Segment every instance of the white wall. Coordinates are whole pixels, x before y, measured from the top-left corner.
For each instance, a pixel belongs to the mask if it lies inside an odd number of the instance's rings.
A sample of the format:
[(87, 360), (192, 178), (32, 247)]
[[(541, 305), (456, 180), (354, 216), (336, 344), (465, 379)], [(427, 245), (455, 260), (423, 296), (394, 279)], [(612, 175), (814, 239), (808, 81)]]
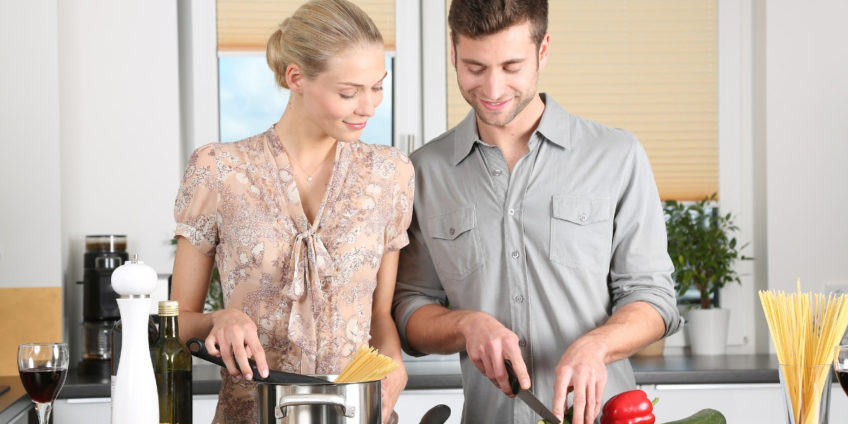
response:
[(15, 287), (60, 286), (62, 281), (60, 242), (60, 187), (59, 77), (57, 50), (57, 5), (55, 0), (34, 0), (25, 2), (9, 1), (0, 2), (0, 91), (0, 195), (0, 287)]
[[(83, 277), (84, 236), (88, 234), (126, 234), (128, 239), (128, 251), (161, 273), (170, 273), (172, 267), (171, 248), (168, 243), (173, 227), (173, 204), (181, 175), (178, 47), (176, 2), (115, 2), (110, 0), (58, 1), (58, 17), (61, 123), (61, 189), (62, 193), (61, 216), (66, 318), (71, 322), (81, 322), (81, 287), (74, 284)], [(73, 324), (67, 324), (72, 345), (79, 346), (77, 330)]]
[(804, 290), (824, 290), (826, 284), (839, 283), (848, 285), (848, 275), (844, 270), (848, 257), (848, 176), (845, 171), (848, 158), (848, 56), (845, 52), (848, 39), (848, 3), (843, 0), (819, 0), (803, 2), (785, 0), (767, 2), (765, 6), (765, 118), (767, 192), (768, 270), (769, 288), (795, 291), (796, 278), (801, 277)]
[(72, 264), (82, 264), (84, 236), (88, 234), (127, 234), (128, 250), (160, 272), (171, 272), (170, 248), (166, 245), (173, 227), (173, 203), (181, 173), (180, 148), (177, 19), (175, 2), (118, 2), (100, 0), (59, 2), (59, 41), (62, 150), (62, 212), (65, 249)]

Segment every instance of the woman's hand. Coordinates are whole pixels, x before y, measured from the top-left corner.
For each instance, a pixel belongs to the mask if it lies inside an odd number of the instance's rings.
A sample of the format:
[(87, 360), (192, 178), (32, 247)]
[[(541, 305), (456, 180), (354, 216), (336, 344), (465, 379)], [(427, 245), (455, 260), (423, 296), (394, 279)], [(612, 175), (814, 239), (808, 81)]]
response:
[(395, 405), (398, 399), (400, 394), (406, 386), (408, 378), (404, 365), (400, 362), (400, 366), (392, 372), (381, 382), (382, 418), (383, 424), (388, 424)]
[(247, 358), (253, 358), (262, 377), (267, 377), (269, 372), (264, 352), (258, 338), (256, 325), (244, 312), (233, 309), (224, 309), (212, 313), (212, 329), (205, 341), (206, 348), (211, 355), (221, 357), (230, 374), (238, 379), (242, 377), (246, 380), (252, 380), (253, 376)]

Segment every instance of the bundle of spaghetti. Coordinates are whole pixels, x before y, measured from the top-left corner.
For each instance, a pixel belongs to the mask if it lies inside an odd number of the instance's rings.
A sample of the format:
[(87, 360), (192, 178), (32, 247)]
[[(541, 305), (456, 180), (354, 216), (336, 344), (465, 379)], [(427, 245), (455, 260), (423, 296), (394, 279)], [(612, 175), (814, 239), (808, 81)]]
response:
[(789, 399), (792, 405), (796, 424), (818, 422), (819, 409), (823, 385), (830, 384), (827, 378), (836, 353), (836, 349), (848, 325), (848, 295), (801, 293), (800, 279), (797, 283), (797, 292), (790, 294), (780, 291), (760, 291), (759, 295), (771, 336), (777, 355)]
[(335, 383), (347, 383), (373, 381), (380, 380), (398, 367), (398, 364), (391, 358), (385, 355), (381, 354), (373, 347), (360, 346), (357, 350), (353, 357), (347, 364), (335, 380)]

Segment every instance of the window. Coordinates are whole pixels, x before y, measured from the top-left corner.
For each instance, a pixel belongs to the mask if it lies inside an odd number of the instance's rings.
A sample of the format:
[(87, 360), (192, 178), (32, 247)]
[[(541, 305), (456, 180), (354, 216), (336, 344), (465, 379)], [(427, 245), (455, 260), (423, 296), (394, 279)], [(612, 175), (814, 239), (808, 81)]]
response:
[[(553, 44), (549, 61), (540, 78), (540, 91), (548, 92), (572, 113), (633, 132), (645, 147), (651, 162), (662, 199), (699, 200), (718, 191), (718, 6), (716, 0), (695, 0), (682, 2), (670, 0), (633, 1), (629, 0), (606, 0), (601, 2), (584, 0), (549, 1), (549, 30)], [(456, 85), (455, 71), (447, 60), (447, 126), (451, 127), (463, 119), (469, 110)]]

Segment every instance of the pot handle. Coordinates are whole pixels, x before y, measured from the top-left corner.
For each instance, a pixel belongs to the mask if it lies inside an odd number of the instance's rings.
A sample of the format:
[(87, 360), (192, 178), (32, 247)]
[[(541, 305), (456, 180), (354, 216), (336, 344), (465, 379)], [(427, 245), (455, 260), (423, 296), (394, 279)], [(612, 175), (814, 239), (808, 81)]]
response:
[(290, 395), (284, 395), (279, 398), (278, 404), (278, 408), (275, 412), (276, 419), (281, 419), (287, 416), (287, 412), (286, 408), (289, 406), (310, 405), (334, 405), (340, 407), (345, 417), (352, 418), (355, 416), (355, 406), (351, 405), (345, 405), (343, 396), (336, 394), (292, 394)]

